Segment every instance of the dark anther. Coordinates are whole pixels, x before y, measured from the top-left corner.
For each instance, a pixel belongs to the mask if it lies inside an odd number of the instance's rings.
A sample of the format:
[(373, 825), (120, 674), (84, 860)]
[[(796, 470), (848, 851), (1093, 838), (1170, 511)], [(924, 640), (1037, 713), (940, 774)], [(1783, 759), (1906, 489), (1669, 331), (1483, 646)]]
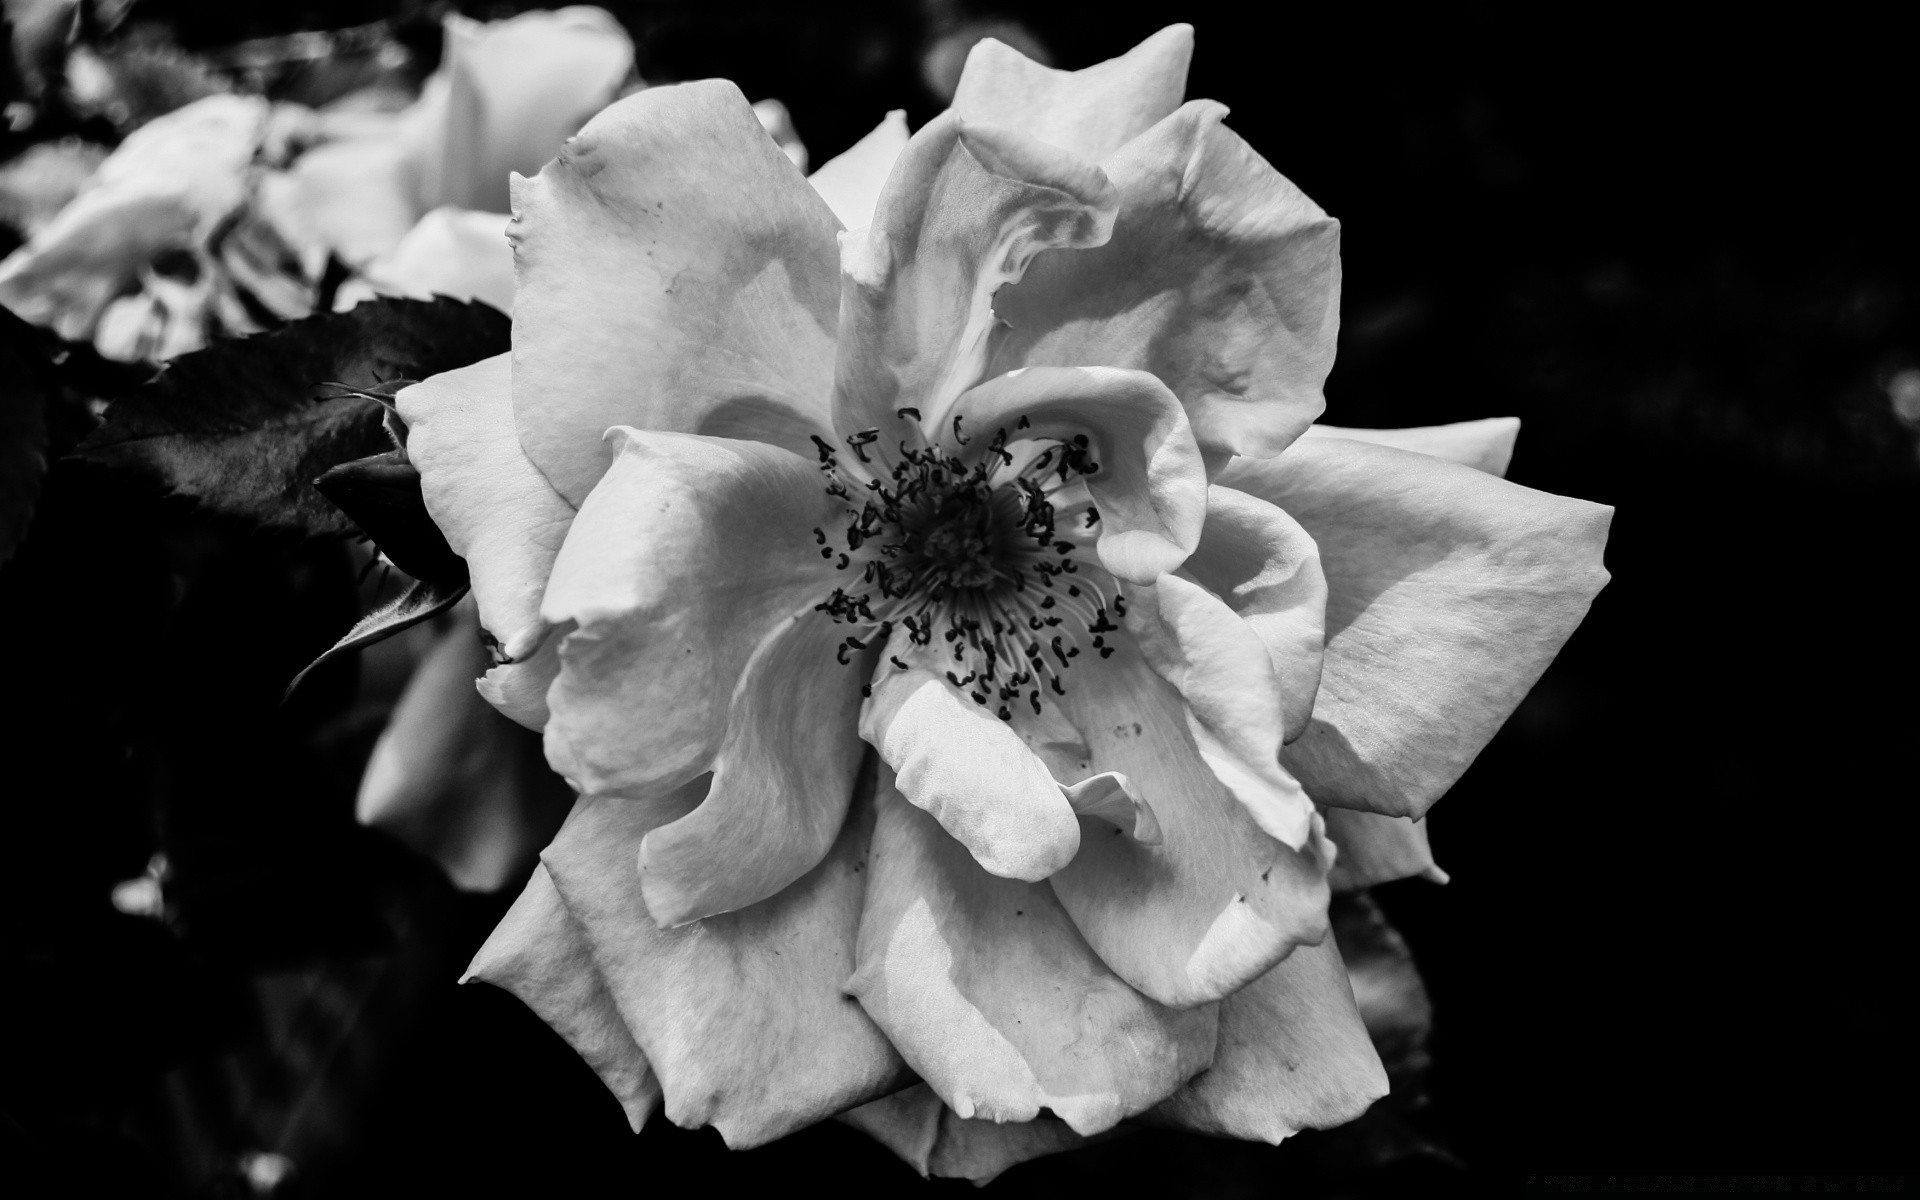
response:
[(954, 435), (956, 442), (962, 446), (968, 445), (971, 439), (962, 433), (962, 414), (955, 414), (952, 421)]
[(873, 690), (871, 684), (864, 684), (861, 689), (863, 697), (870, 698), (873, 694)]
[(908, 407), (903, 407), (896, 410), (896, 416), (905, 419), (911, 419), (917, 421), (921, 419), (921, 414), (916, 408)]
[(891, 664), (900, 670), (908, 670), (910, 666), (897, 656), (890, 656), (889, 660)]
[(1015, 427), (1022, 430), (1030, 428), (1031, 424), (1030, 418), (1022, 414)]

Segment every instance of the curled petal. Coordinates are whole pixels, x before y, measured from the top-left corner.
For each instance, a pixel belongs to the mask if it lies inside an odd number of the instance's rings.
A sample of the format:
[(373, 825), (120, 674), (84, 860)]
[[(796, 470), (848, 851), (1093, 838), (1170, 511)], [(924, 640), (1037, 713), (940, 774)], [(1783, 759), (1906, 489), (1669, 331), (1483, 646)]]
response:
[(1249, 494), (1217, 486), (1209, 488), (1206, 521), (1199, 545), (1185, 564), (1185, 572), (1228, 605), (1253, 631), (1265, 648), (1281, 693), (1283, 738), (1289, 742), (1304, 732), (1319, 687), (1325, 631), (1327, 585), (1317, 546), (1305, 530), (1282, 510)]
[(514, 429), (508, 357), (502, 354), (401, 389), (395, 402), (408, 427), (407, 452), (419, 472), (426, 507), (454, 551), (467, 560), (483, 627), (494, 636), (510, 659), (528, 657), (548, 634), (538, 610), (552, 565), (574, 517), (573, 508), (552, 489), (523, 453)]
[(537, 738), (510, 723), (475, 693), (474, 678), (488, 659), (470, 612), (449, 631), (417, 667), (374, 748), (360, 782), (355, 811), (360, 823), (384, 830), (441, 865), (459, 889), (492, 892), (525, 871), (558, 828), (574, 796), (546, 766)]
[[(1033, 882), (1044, 879), (1072, 859), (1081, 839), (1074, 812), (1046, 767), (1011, 728), (934, 670), (915, 665), (903, 670), (883, 664), (861, 714), (860, 732), (897, 776), (899, 790), (970, 851), (981, 867), (996, 876)], [(896, 634), (895, 654), (907, 651), (905, 636)]]
[(1213, 1066), (1153, 1112), (1153, 1119), (1210, 1134), (1276, 1143), (1304, 1128), (1328, 1128), (1355, 1119), (1387, 1092), (1387, 1074), (1363, 1023), (1339, 952), (1332, 939), (1298, 949), (1280, 964), (1221, 1002), (1220, 1041)]
[(1332, 365), (1338, 326), (1339, 283), (1338, 224), (1219, 121), (1227, 110), (1211, 101), (1188, 103), (1102, 162), (1120, 196), (1120, 215), (1107, 244), (1075, 255), (1049, 255), (996, 299), (995, 310), (1008, 325), (994, 347), (993, 368), (1002, 371), (1025, 365), (1108, 365), (1149, 371), (1164, 380), (1185, 406), (1200, 446), (1212, 456), (1277, 454), (1306, 428), (1325, 406), (1321, 388)]
[(1123, 775), (1113, 772), (1103, 772), (1070, 785), (1062, 785), (1062, 790), (1076, 816), (1098, 818), (1147, 845), (1156, 845), (1163, 841), (1158, 822), (1151, 808)]
[(910, 139), (904, 111), (897, 109), (889, 112), (876, 127), (847, 150), (824, 164), (809, 177), (809, 182), (827, 203), (843, 227), (850, 230), (864, 229), (871, 223), (883, 186)]
[(953, 100), (953, 108), (966, 120), (1003, 124), (1097, 163), (1174, 111), (1184, 97), (1193, 47), (1193, 27), (1178, 23), (1162, 29), (1120, 57), (1076, 71), (1050, 69), (994, 38), (981, 39), (970, 51)]
[(1343, 439), (1307, 438), (1277, 461), (1236, 459), (1219, 479), (1288, 510), (1318, 543), (1329, 586), (1327, 641), (1320, 691), (1308, 730), (1287, 748), (1286, 762), (1318, 802), (1418, 818), (1457, 779), (1515, 708), (1578, 624), (1608, 575), (1600, 563), (1612, 509), (1527, 489), (1433, 457)]
[(568, 913), (545, 867), (536, 864), (531, 879), (470, 964), (460, 982), (485, 981), (512, 993), (568, 1042), (621, 1103), (633, 1130), (638, 1133), (660, 1101), (660, 1084), (614, 1005), (578, 925)]
[(1044, 1106), (1082, 1135), (1100, 1132), (1162, 1099), (1207, 1064), (1216, 1031), (1211, 1006), (1178, 1013), (1147, 1000), (1114, 976), (1086, 944), (1047, 887), (986, 874), (924, 813), (906, 803), (883, 773), (858, 947), (860, 968), (847, 985), (913, 1068), (960, 1116), (1018, 1122), (1033, 1120)]
[(491, 666), (476, 682), (478, 692), (501, 713), (522, 726), (535, 731), (543, 731), (549, 718), (547, 694), (560, 669), (559, 649), (563, 636), (557, 631), (551, 631), (528, 659)]
[(622, 429), (611, 432), (615, 461), (581, 509), (554, 563), (541, 611), (552, 624), (575, 623), (560, 645), (561, 673), (548, 694), (547, 748), (550, 760), (582, 792), (656, 796), (712, 769), (727, 731), (736, 683), (765, 632), (826, 594), (834, 565), (812, 555), (812, 528), (829, 523), (838, 510), (822, 489), (817, 469), (796, 455), (764, 443)]
[(611, 459), (600, 437), (611, 426), (763, 437), (812, 455), (805, 430), (826, 428), (838, 293), (833, 214), (769, 137), (735, 85), (716, 80), (648, 89), (604, 109), (533, 179), (516, 179), (510, 239), (515, 249), (514, 403), (522, 444), (562, 495), (581, 502)]
[(489, 23), (452, 14), (445, 18), (443, 61), (419, 123), (420, 210), (446, 205), (499, 213), (509, 208), (509, 177), (538, 171), (587, 120), (614, 99), (633, 67), (633, 45), (618, 22), (604, 10), (581, 5), (550, 11), (536, 11)]
[(1121, 635), (1110, 659), (1082, 655), (1068, 675), (1060, 706), (1086, 738), (1088, 771), (1123, 773), (1156, 815), (1162, 836), (1159, 845), (1146, 845), (1102, 824), (1084, 827), (1080, 853), (1049, 882), (1087, 941), (1118, 976), (1160, 1003), (1184, 1008), (1222, 998), (1265, 972), (1297, 945), (1317, 942), (1326, 934), (1326, 842), (1315, 835), (1299, 853), (1270, 837), (1226, 789), (1197, 749), (1179, 692), (1148, 665), (1129, 637)]
[(1019, 280), (1040, 250), (1099, 245), (1112, 228), (1118, 198), (1106, 176), (1086, 160), (1002, 126), (965, 124), (951, 109), (913, 135), (887, 181), (870, 227), (841, 236), (842, 289), (833, 403), (834, 428), (845, 435), (877, 427), (883, 449), (916, 413), (923, 432), (942, 429), (954, 400), (983, 376), (995, 321), (994, 295), (1004, 284)]
[(358, 296), (343, 286), (335, 308), (344, 308), (370, 294), (402, 295), (425, 299), (438, 294), (479, 301), (511, 313), (514, 289), (512, 252), (504, 234), (509, 218), (502, 214), (443, 207), (424, 215), (392, 251), (367, 264)]
[(583, 798), (543, 858), (568, 910), (580, 927), (615, 1005), (661, 1082), (667, 1118), (683, 1128), (712, 1124), (733, 1148), (758, 1145), (899, 1088), (904, 1066), (883, 1035), (841, 988), (852, 972), (872, 807), (864, 803), (852, 812), (828, 858), (780, 894), (751, 907), (676, 929), (660, 929), (645, 906), (634, 862), (641, 841), (651, 830), (685, 815), (701, 797), (699, 783), (654, 801)]
[(938, 436), (951, 449), (959, 450), (958, 439), (970, 428), (973, 453), (985, 453), (988, 435), (999, 429), (1019, 438), (1068, 440), (1083, 437), (1098, 470), (1084, 478), (1100, 514), (1097, 552), (1103, 565), (1116, 576), (1143, 585), (1180, 566), (1199, 542), (1208, 502), (1205, 469), (1181, 405), (1163, 383), (1145, 372), (1096, 368), (1034, 368), (996, 377), (965, 392), (952, 407), (952, 421)]
[(1433, 861), (1426, 822), (1331, 805), (1324, 809), (1328, 838), (1340, 849), (1339, 857), (1329, 877), (1335, 892), (1347, 892), (1406, 878), (1419, 877), (1446, 884), (1450, 877)]
[(819, 863), (839, 834), (865, 749), (857, 729), (860, 704), (859, 669), (834, 662), (844, 631), (823, 614), (809, 612), (777, 624), (759, 643), (733, 690), (725, 736), (712, 764), (713, 775), (705, 800), (693, 813), (650, 832), (640, 846), (639, 866), (646, 905), (660, 925), (672, 926), (745, 907), (773, 895)]
[[(1104, 1138), (1083, 1138), (1062, 1120), (1044, 1116), (1025, 1122), (1001, 1123), (979, 1118), (961, 1118), (925, 1084), (918, 1085), (841, 1113), (839, 1119), (876, 1139), (925, 1177), (965, 1179), (977, 1185), (984, 1185), (1009, 1168), (1035, 1158), (1088, 1145)], [(1117, 1136), (1122, 1130), (1113, 1130), (1104, 1137)]]
[(1199, 585), (1171, 575), (1161, 577), (1152, 588), (1136, 592), (1126, 620), (1149, 664), (1180, 693), (1194, 744), (1212, 772), (1268, 835), (1297, 851), (1306, 846), (1313, 832), (1314, 809), (1296, 781), (1280, 766), (1281, 696), (1274, 673), (1255, 632), (1218, 598)]
[(1501, 417), (1432, 426), (1385, 429), (1372, 429), (1341, 427), (1315, 423), (1304, 436), (1345, 438), (1427, 454), (1502, 477), (1506, 475), (1520, 427), (1519, 418)]

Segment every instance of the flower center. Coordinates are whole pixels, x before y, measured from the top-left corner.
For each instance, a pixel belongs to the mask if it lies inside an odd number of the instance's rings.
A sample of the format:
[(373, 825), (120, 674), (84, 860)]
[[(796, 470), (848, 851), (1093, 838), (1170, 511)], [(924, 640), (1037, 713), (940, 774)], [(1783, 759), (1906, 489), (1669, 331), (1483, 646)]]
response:
[[(1061, 675), (1080, 654), (1083, 635), (1103, 657), (1113, 652), (1104, 637), (1118, 628), (1108, 617), (1125, 615), (1124, 596), (1107, 597), (1104, 572), (1087, 572), (1098, 514), (1078, 480), (1100, 470), (1087, 454), (1085, 437), (1066, 442), (1013, 442), (1000, 430), (974, 466), (933, 448), (900, 447), (900, 457), (880, 475), (843, 468), (838, 449), (816, 437), (829, 494), (845, 502), (848, 521), (836, 539), (823, 529), (813, 531), (822, 556), (859, 578), (815, 607), (858, 629), (838, 648), (839, 661), (904, 627), (914, 646), (931, 646), (940, 637), (952, 659), (947, 680), (1005, 721), (1020, 702), (1040, 712), (1043, 693), (1066, 694)], [(879, 436), (872, 429), (849, 436), (846, 442), (863, 467), (880, 466), (865, 451)]]

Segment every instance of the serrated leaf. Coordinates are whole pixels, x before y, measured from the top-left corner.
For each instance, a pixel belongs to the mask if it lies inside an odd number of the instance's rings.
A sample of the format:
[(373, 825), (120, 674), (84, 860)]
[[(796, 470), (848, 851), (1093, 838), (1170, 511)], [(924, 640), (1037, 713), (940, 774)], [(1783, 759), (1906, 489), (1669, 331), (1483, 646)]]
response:
[(464, 580), (456, 586), (446, 586), (417, 580), (398, 596), (364, 616), (347, 634), (295, 676), (288, 686), (285, 695), (290, 696), (313, 670), (338, 657), (381, 641), (414, 625), (430, 619), (452, 607), (468, 593), (469, 586)]
[(403, 450), (395, 450), (332, 467), (314, 483), (318, 490), (350, 517), (392, 563), (410, 576), (448, 587), (466, 584), (469, 577), (466, 561), (453, 552), (443, 533), (430, 517), (423, 499), (420, 475)]
[(334, 466), (389, 450), (380, 402), (360, 394), (394, 379), (419, 379), (509, 350), (510, 320), (486, 305), (441, 297), (426, 301), (391, 298), (365, 302), (343, 313), (318, 314), (255, 337), (224, 340), (170, 362), (155, 380), (112, 404), (103, 426), (82, 442), (75, 453), (91, 461), (139, 472), (213, 510), (248, 519), (264, 527), (316, 534), (355, 533), (351, 521), (313, 486), (313, 481)]

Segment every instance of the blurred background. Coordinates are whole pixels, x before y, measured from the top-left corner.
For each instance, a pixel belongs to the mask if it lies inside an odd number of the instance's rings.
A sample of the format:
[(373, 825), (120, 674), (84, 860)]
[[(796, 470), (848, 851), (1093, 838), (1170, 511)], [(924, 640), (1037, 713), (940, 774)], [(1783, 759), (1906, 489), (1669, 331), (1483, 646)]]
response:
[[(1304, 1134), (1276, 1150), (1152, 1132), (1015, 1169), (994, 1190), (1023, 1196), (1074, 1187), (1189, 1196), (1425, 1195), (1445, 1185), (1504, 1191), (1546, 1174), (1898, 1172), (1912, 1168), (1913, 1002), (1896, 964), (1910, 957), (1916, 679), (1920, 681), (1920, 249), (1914, 234), (1914, 43), (1844, 3), (1775, 11), (1626, 4), (1350, 6), (608, 1), (631, 35), (647, 83), (728, 75), (754, 100), (778, 98), (817, 165), (903, 106), (916, 127), (943, 107), (971, 41), (990, 34), (1065, 68), (1102, 61), (1176, 19), (1198, 29), (1189, 93), (1226, 102), (1232, 126), (1343, 223), (1344, 323), (1325, 416), (1340, 425), (1396, 427), (1514, 414), (1524, 423), (1510, 479), (1616, 506), (1606, 591), (1553, 668), (1430, 821), (1448, 886), (1408, 880), (1374, 890), (1423, 971), (1436, 1015), (1423, 1096), (1387, 1130)], [(434, 863), (354, 821), (354, 788), (382, 721), (376, 662), (337, 664), (281, 707), (284, 683), (359, 614), (354, 564), (338, 544), (285, 542), (170, 504), (131, 479), (62, 461), (48, 475), (31, 537), (0, 573), (11, 714), (0, 727), (6, 977), (0, 988), (0, 1130), (10, 1175), (142, 1195), (572, 1194), (594, 1185), (933, 1189), (860, 1134), (830, 1124), (741, 1155), (657, 1118), (636, 1138), (613, 1099), (557, 1036), (504, 992), (452, 983), (517, 891), (458, 892)], [(207, 88), (246, 86), (315, 105), (385, 74), (416, 83), (435, 65), (445, 4), (127, 0), (78, 6), (11, 1), (0, 170), (47, 143), (111, 146), (133, 124)], [(113, 86), (78, 88), (46, 21), (79, 22)], [(0, 255), (26, 239), (31, 214), (0, 211)], [(527, 5), (458, 5), (492, 18)]]

